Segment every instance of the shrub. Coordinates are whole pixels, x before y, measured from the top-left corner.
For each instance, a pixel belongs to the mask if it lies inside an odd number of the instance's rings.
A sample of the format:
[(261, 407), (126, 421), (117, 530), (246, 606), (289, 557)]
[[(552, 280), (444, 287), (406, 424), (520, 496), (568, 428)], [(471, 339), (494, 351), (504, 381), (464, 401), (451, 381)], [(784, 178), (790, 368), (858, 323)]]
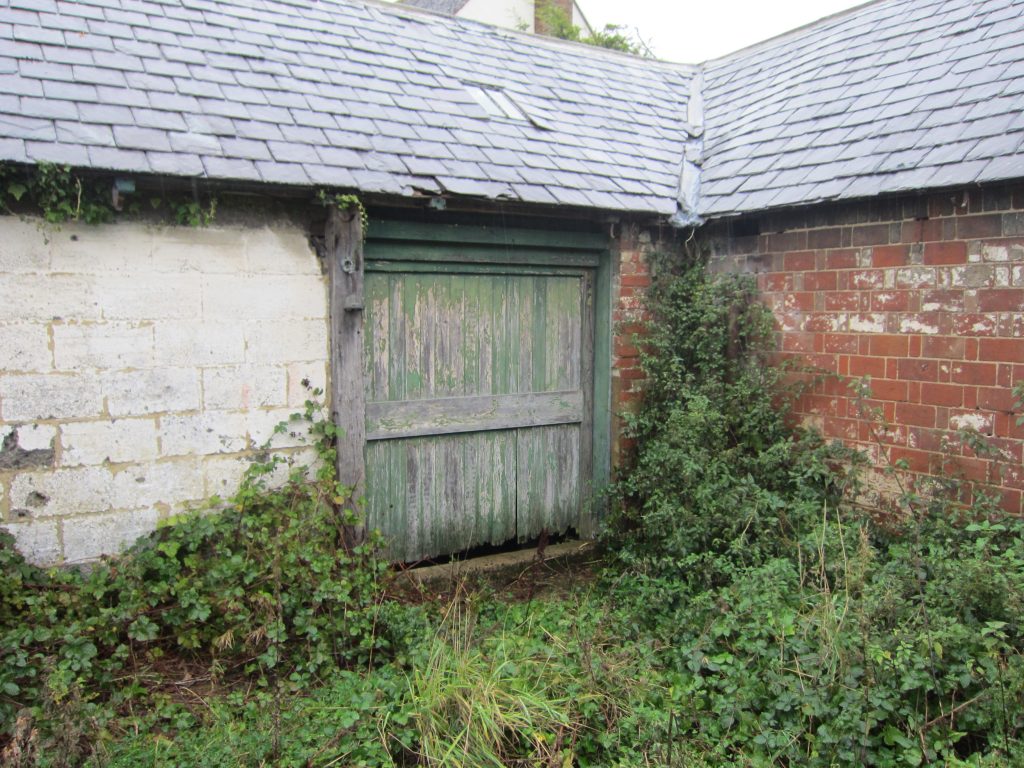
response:
[(756, 301), (754, 282), (748, 277), (732, 275), (709, 277), (705, 260), (696, 256), (682, 263), (657, 255), (652, 262), (657, 277), (646, 302), (652, 319), (642, 337), (642, 364), (646, 376), (643, 405), (628, 422), (628, 433), (639, 445), (633, 462), (613, 490), (619, 509), (608, 541), (628, 564), (690, 574), (709, 583), (726, 577), (731, 564), (756, 564), (773, 555), (819, 511), (822, 503), (840, 496), (849, 478), (839, 472), (840, 461), (857, 463), (857, 455), (787, 426), (785, 401), (779, 396), (780, 369), (769, 364), (772, 341), (772, 319), (768, 310)]
[[(373, 535), (354, 545), (348, 539), (360, 522), (345, 488), (338, 485), (334, 471), (333, 425), (317, 418), (318, 408), (311, 400), (302, 419), (320, 451), (315, 470), (292, 466), (278, 454), (252, 465), (229, 503), (213, 500), (211, 509), (177, 519), (136, 543), (124, 556), (99, 563), (87, 573), (68, 570), (44, 571), (24, 563), (7, 534), (0, 538), (0, 717), (9, 724), (20, 707), (33, 707), (46, 719), (41, 703), (74, 704), (74, 716), (105, 717), (106, 706), (122, 707), (158, 682), (163, 657), (197, 666), (215, 679), (249, 676), (260, 686), (295, 687), (335, 669), (365, 659), (388, 645), (387, 633), (376, 625), (385, 561), (377, 556), (378, 539)], [(279, 485), (267, 481), (283, 472), (286, 479)]]

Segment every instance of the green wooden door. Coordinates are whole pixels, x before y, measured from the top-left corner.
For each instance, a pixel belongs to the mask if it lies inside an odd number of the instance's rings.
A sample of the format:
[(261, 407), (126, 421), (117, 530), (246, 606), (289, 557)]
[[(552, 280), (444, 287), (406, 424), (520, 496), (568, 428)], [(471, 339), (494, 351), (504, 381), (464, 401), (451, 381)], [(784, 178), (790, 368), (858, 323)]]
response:
[(367, 512), (369, 525), (380, 528), (391, 542), (391, 556), (407, 561), (464, 550), (477, 545), (535, 538), (544, 528), (553, 533), (580, 526), (581, 515), (586, 515), (592, 476), (593, 268), (520, 263), (506, 250), (477, 249), (473, 263), (458, 260), (453, 246), (430, 247), (427, 260), (404, 260), (409, 255), (423, 255), (421, 248), (367, 248), (365, 345)]

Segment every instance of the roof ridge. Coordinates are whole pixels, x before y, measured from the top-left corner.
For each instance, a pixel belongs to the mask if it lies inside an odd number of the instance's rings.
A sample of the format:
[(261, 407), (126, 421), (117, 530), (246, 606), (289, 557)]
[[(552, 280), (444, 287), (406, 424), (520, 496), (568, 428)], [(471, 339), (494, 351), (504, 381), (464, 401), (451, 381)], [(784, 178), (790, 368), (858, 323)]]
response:
[[(701, 64), (697, 63), (675, 62), (654, 57), (646, 57), (596, 45), (507, 28), (472, 19), (455, 16), (449, 16), (424, 8), (399, 2), (388, 2), (388, 0), (344, 0), (349, 3), (359, 3), (398, 16), (409, 14), (416, 16), (424, 16), (433, 21), (480, 29), (500, 37), (505, 37), (544, 47), (561, 48), (615, 58), (624, 58), (637, 63), (658, 65), (673, 70), (686, 72), (692, 74), (700, 71)], [(315, 0), (322, 4), (339, 2), (337, 0)], [(292, 0), (273, 0), (271, 1), (292, 4)]]

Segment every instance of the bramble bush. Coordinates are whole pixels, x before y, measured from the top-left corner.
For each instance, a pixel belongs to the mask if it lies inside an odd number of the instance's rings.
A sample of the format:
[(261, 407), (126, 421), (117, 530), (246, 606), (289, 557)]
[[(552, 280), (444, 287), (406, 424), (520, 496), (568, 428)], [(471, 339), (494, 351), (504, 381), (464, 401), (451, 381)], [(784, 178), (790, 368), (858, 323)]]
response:
[[(39, 722), (61, 730), (69, 719), (91, 721), (98, 730), (115, 712), (149, 704), (147, 694), (159, 681), (161, 660), (168, 656), (194, 665), (216, 681), (242, 676), (262, 688), (291, 691), (388, 648), (389, 638), (385, 622), (379, 622), (380, 579), (388, 565), (378, 554), (378, 539), (373, 534), (353, 545), (348, 535), (360, 523), (335, 475), (332, 443), (335, 427), (318, 416), (318, 405), (309, 400), (302, 418), (278, 429), (309, 430), (320, 455), (313, 469), (290, 465), (279, 453), (251, 464), (236, 494), (226, 504), (214, 498), (210, 509), (176, 519), (139, 541), (121, 557), (103, 561), (88, 571), (45, 570), (26, 564), (7, 533), (0, 535), (0, 721), (11, 725), (18, 710), (28, 708)], [(284, 483), (267, 482), (284, 473)]]
[(772, 340), (769, 314), (753, 297), (753, 284), (741, 276), (710, 277), (702, 258), (675, 267), (661, 260), (648, 304), (654, 319), (645, 340), (646, 401), (629, 426), (639, 449), (615, 488), (618, 511), (607, 539), (620, 573), (608, 599), (661, 646), (657, 662), (681, 693), (674, 714), (678, 739), (706, 746), (708, 764), (846, 766), (1023, 764), (1020, 730), (1024, 722), (1024, 638), (1020, 624), (1024, 599), (1024, 522), (1000, 511), (997, 499), (978, 492), (970, 510), (958, 504), (946, 477), (933, 492), (906, 493), (901, 518), (882, 526), (854, 505), (859, 456), (789, 426), (779, 370), (765, 363)]

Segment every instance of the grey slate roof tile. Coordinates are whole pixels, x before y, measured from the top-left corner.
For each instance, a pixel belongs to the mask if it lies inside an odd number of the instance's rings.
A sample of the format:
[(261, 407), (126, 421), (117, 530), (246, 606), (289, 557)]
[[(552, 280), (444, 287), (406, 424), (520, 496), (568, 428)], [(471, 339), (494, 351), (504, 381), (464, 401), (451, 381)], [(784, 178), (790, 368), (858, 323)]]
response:
[(148, 172), (152, 170), (145, 153), (140, 151), (130, 150), (112, 147), (106, 147), (91, 145), (88, 149), (90, 166), (95, 168), (134, 172)]
[(147, 152), (147, 158), (154, 172), (164, 174), (176, 176), (201, 176), (204, 172), (203, 163), (197, 155), (172, 152), (168, 153), (160, 152)]
[[(691, 135), (703, 134), (704, 150), (688, 154), (703, 164), (703, 211), (710, 215), (907, 188), (906, 184), (962, 183), (1003, 177), (1019, 165), (1020, 94), (1024, 92), (1022, 8), (1007, 0), (882, 0), (704, 66), (704, 125), (688, 126), (687, 101), (696, 68), (648, 61), (354, 0), (293, 4), (291, 0), (82, 0), (19, 0), (0, 10), (0, 160), (25, 158), (27, 137), (35, 157), (49, 141), (60, 156), (84, 158), (97, 167), (290, 184), (323, 184), (399, 194), (447, 192), (485, 197), (665, 213), (675, 212), (679, 167)], [(489, 119), (463, 85), (477, 82), (509, 93), (537, 124)]]
[[(194, 0), (186, 5), (155, 0), (20, 0), (52, 15), (22, 8), (2, 9), (12, 25), (1, 54), (26, 69), (0, 83), (0, 93), (47, 100), (27, 103), (37, 122), (22, 114), (0, 116), (0, 146), (16, 157), (24, 156), (23, 138), (57, 143), (55, 120), (70, 143), (53, 151), (99, 167), (195, 176), (356, 187), (368, 192), (440, 191), (503, 199), (662, 211), (675, 202), (655, 201), (653, 190), (674, 190), (686, 135), (684, 120), (693, 67), (647, 62), (603, 51), (503, 31), (470, 22), (439, 19), (395, 8), (362, 5), (358, 0), (327, 0), (319, 5), (292, 5), (289, 0)], [(484, 81), (513, 95), (542, 126), (490, 120), (462, 84)], [(541, 179), (562, 189), (556, 196), (543, 191)], [(619, 185), (620, 170), (639, 181)], [(521, 168), (539, 183), (524, 183)], [(88, 30), (67, 40), (66, 31)]]
[[(709, 216), (739, 213), (766, 206), (791, 205), (818, 199), (840, 199), (922, 187), (960, 184), (1005, 178), (1009, 168), (1024, 176), (1021, 143), (1003, 133), (1021, 106), (1012, 69), (1024, 59), (1024, 7), (1008, 0), (880, 0), (705, 65), (706, 158), (703, 166), (701, 211)], [(820, 179), (809, 192), (799, 183), (774, 196), (733, 194), (734, 189), (758, 189), (792, 181), (790, 176), (772, 176), (781, 167), (807, 170), (806, 180)], [(832, 111), (829, 78), (845, 78), (845, 125), (852, 130), (844, 137), (836, 136), (834, 123), (821, 119)], [(780, 137), (790, 136), (790, 143), (781, 145), (759, 133), (765, 124), (758, 114), (787, 115)], [(787, 151), (801, 145), (810, 151), (797, 156)], [(817, 114), (806, 110), (817, 103), (823, 108)], [(832, 179), (824, 178), (831, 172), (842, 175)]]
[(89, 164), (88, 148), (82, 145), (46, 142), (25, 141), (25, 151), (29, 159), (36, 162), (48, 162), (80, 166)]

